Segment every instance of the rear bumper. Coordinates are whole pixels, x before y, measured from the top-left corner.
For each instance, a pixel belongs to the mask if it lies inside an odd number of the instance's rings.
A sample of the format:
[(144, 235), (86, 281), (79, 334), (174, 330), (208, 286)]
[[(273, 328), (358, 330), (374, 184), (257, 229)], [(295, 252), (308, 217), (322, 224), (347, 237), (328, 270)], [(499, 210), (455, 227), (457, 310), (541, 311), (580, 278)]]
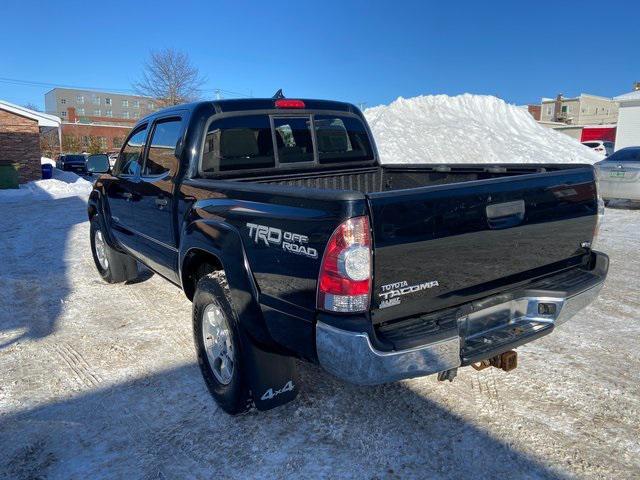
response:
[[(582, 282), (575, 290), (558, 295), (558, 290), (523, 290), (521, 296), (514, 295), (505, 302), (503, 296), (487, 299), (479, 304), (484, 307), (458, 317), (459, 330), (457, 334), (412, 348), (392, 351), (380, 351), (374, 347), (367, 333), (344, 330), (319, 321), (316, 328), (316, 345), (319, 362), (324, 369), (339, 378), (354, 384), (373, 385), (437, 373), (481, 360), (506, 351), (550, 333), (554, 327), (565, 322), (592, 302), (598, 295), (604, 283), (609, 262), (604, 254), (600, 254), (600, 271), (588, 283)], [(539, 308), (540, 303), (545, 304), (543, 310), (548, 311), (548, 305), (554, 305), (555, 312), (541, 314)], [(468, 325), (473, 325), (477, 328), (469, 333)], [(495, 342), (488, 348), (482, 348), (488, 342)], [(478, 326), (488, 326), (484, 330)]]
[(601, 179), (599, 183), (599, 192), (603, 199), (617, 199), (640, 200), (640, 182), (637, 181), (633, 182), (629, 181), (625, 182), (619, 181), (610, 181), (606, 179)]

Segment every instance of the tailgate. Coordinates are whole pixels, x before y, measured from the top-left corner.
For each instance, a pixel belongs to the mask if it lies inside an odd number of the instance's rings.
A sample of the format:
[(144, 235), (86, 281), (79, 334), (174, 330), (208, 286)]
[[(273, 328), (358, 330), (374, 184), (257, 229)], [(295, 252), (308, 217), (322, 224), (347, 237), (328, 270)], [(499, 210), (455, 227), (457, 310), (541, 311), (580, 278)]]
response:
[(368, 194), (372, 222), (374, 249), (374, 280), (371, 308), (374, 323), (420, 314), (468, 302), (510, 287), (518, 283), (581, 263), (587, 251), (581, 244), (591, 241), (597, 218), (597, 198), (592, 167), (556, 171)]

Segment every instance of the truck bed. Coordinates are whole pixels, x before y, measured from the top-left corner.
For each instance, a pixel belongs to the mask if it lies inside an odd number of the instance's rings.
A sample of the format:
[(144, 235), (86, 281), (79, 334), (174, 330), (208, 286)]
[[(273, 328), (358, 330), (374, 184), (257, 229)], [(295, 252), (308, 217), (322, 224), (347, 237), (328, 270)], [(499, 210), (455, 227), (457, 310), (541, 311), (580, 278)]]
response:
[(432, 164), (426, 165), (388, 164), (383, 166), (359, 168), (318, 170), (286, 173), (280, 172), (267, 176), (244, 176), (240, 178), (228, 178), (231, 180), (329, 190), (352, 190), (367, 194), (455, 183), (553, 171), (577, 168), (581, 166), (576, 164), (488, 164), (484, 165), (454, 164)]
[[(371, 313), (374, 324), (398, 318), (446, 308), (510, 288), (517, 284), (580, 265), (586, 261), (597, 218), (597, 203), (593, 167), (576, 164), (502, 165), (387, 165), (369, 168), (299, 172), (242, 179), (248, 182), (326, 190), (355, 191), (365, 195), (371, 217), (374, 243), (374, 279)], [(393, 298), (387, 292), (394, 290), (394, 285), (417, 292)]]

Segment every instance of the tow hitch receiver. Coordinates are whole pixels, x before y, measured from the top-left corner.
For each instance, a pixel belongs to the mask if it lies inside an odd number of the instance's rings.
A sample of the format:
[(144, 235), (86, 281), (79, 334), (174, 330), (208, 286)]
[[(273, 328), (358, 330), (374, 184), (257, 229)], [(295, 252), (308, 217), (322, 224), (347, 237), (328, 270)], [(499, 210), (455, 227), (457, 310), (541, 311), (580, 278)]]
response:
[(492, 366), (501, 369), (506, 372), (513, 370), (517, 367), (517, 352), (513, 350), (510, 350), (494, 357), (482, 361), (478, 363), (471, 364), (474, 369), (479, 371)]

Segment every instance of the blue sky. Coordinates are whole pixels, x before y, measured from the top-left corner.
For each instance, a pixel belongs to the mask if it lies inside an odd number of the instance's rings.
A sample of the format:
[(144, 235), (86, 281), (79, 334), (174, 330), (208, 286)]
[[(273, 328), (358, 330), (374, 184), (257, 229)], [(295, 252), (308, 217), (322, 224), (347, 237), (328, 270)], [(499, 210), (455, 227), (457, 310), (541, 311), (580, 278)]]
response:
[(215, 87), (249, 96), (270, 96), (281, 87), (287, 96), (337, 99), (372, 106), (403, 96), (444, 93), (452, 95), (466, 92), (495, 95), (513, 103), (539, 102), (540, 96), (575, 95), (581, 92), (612, 96), (630, 91), (633, 80), (640, 80), (640, 58), (638, 32), (639, 2), (535, 2), (499, 1), (381, 2), (377, 1), (219, 2), (162, 1), (148, 2), (42, 2), (3, 0), (0, 13), (4, 20), (0, 35), (0, 98), (20, 104), (29, 102), (44, 107), (44, 93), (52, 87), (13, 85), (5, 78), (111, 90), (129, 90), (150, 50), (170, 47), (185, 51), (207, 79), (205, 96), (213, 99)]

